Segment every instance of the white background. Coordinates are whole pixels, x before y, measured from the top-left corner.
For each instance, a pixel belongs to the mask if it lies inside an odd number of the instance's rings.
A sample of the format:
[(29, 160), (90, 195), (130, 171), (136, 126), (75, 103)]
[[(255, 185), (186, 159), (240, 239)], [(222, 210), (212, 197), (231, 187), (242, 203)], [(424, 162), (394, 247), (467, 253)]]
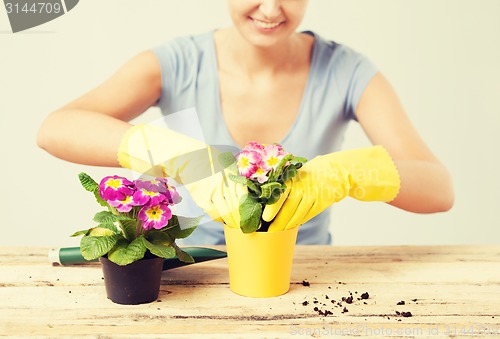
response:
[[(331, 227), (336, 245), (463, 244), (500, 244), (500, 188), (498, 150), (500, 143), (500, 0), (312, 0), (301, 29), (313, 30), (327, 38), (346, 44), (369, 56), (394, 85), (410, 117), (430, 147), (450, 170), (455, 184), (456, 202), (451, 212), (418, 216), (381, 203), (363, 203), (347, 199), (335, 205)], [(73, 231), (93, 226), (91, 219), (98, 208), (91, 195), (79, 186), (77, 174), (84, 170), (96, 178), (115, 173), (129, 176), (125, 170), (81, 166), (57, 159), (37, 148), (35, 141), (37, 129), (47, 114), (101, 82), (132, 56), (176, 36), (203, 32), (230, 25), (225, 0), (84, 0), (64, 16), (24, 32), (12, 34), (6, 13), (0, 6), (0, 173), (3, 183), (0, 195), (0, 245), (33, 246), (74, 246), (79, 240), (68, 237)], [(344, 148), (367, 146), (368, 142), (357, 124), (353, 123), (349, 128)], [(154, 115), (158, 112), (148, 112), (144, 119)], [(434, 187), (421, 187), (432, 191)]]

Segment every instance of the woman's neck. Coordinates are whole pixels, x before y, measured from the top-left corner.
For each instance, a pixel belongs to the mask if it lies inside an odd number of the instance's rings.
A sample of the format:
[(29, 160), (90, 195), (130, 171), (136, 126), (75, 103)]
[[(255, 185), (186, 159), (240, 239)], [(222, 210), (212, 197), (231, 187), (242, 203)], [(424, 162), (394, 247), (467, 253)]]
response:
[(243, 38), (235, 28), (230, 28), (216, 32), (216, 43), (220, 69), (230, 69), (233, 71), (241, 72), (251, 77), (257, 74), (272, 73), (294, 69), (298, 63), (309, 62), (309, 53), (304, 53), (307, 49), (307, 42), (297, 34), (292, 35), (288, 39), (270, 47), (262, 47), (253, 45)]

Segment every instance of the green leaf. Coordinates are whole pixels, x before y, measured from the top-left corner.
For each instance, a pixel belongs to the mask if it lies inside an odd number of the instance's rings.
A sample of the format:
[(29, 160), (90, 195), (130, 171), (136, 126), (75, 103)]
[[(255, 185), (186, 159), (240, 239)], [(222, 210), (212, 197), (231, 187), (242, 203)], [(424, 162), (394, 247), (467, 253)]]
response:
[(287, 154), (282, 158), (280, 162), (276, 168), (274, 173), (273, 173), (272, 177), (269, 178), (269, 181), (276, 181), (276, 180), (281, 174), (283, 169), (287, 162), (289, 162), (293, 157), (293, 155), (291, 154)]
[(111, 230), (107, 228), (99, 227), (99, 226), (89, 230), (88, 236), (97, 237), (108, 237), (116, 234)]
[(281, 195), (286, 189), (286, 185), (284, 184), (280, 184), (280, 186), (273, 189), (273, 191), (270, 197), (265, 201), (265, 205), (270, 205), (275, 203), (280, 199)]
[(278, 198), (281, 193), (281, 183), (277, 182), (270, 182), (261, 186), (261, 194), (259, 198), (268, 199), (270, 199), (276, 192), (274, 191), (279, 191), (277, 192)]
[(292, 162), (301, 163), (305, 163), (309, 160), (305, 159), (307, 158), (301, 157), (296, 156), (291, 159)]
[(98, 190), (98, 184), (87, 174), (83, 172), (80, 172), (78, 176), (81, 184), (85, 189), (86, 190), (90, 192), (94, 192), (97, 188)]
[(261, 195), (261, 191), (260, 186), (259, 186), (251, 180), (247, 179), (246, 183), (249, 194), (249, 196), (253, 199), (257, 201)]
[(183, 228), (182, 230), (179, 224), (173, 227), (165, 231), (168, 235), (174, 239), (180, 239), (188, 237), (196, 228), (196, 226), (188, 228)]
[(281, 182), (285, 182), (294, 177), (297, 173), (296, 165), (290, 165), (284, 170), (280, 179)]
[[(135, 219), (131, 218), (128, 216), (120, 214), (116, 214), (111, 211), (102, 211), (97, 213), (96, 213), (93, 219), (95, 221), (99, 223), (107, 223), (105, 224), (113, 223), (117, 221), (122, 220), (134, 221)], [(121, 212), (116, 212), (119, 213)]]
[(98, 227), (103, 228), (109, 229), (110, 230), (114, 233), (116, 234), (120, 234), (120, 232), (117, 228), (113, 223), (102, 223), (98, 225)]
[(97, 202), (102, 206), (105, 207), (109, 207), (109, 204), (104, 200), (102, 198), (99, 193), (99, 187), (98, 183), (93, 180), (89, 175), (83, 172), (82, 172), (78, 174), (81, 185), (86, 189), (86, 190), (93, 193)]
[(96, 200), (98, 204), (104, 207), (110, 207), (110, 205), (104, 200), (102, 198), (99, 193), (99, 189), (98, 188), (93, 192)]
[(239, 210), (241, 219), (240, 222), (240, 226), (244, 234), (245, 233), (251, 233), (256, 231), (260, 227), (260, 223), (262, 212), (262, 205), (258, 202), (251, 198), (250, 195), (245, 195), (242, 199), (240, 203)]
[(153, 229), (148, 231), (147, 231), (145, 235), (144, 236), (149, 242), (157, 244), (161, 244), (165, 246), (168, 246), (174, 241), (167, 233), (160, 230)]
[(75, 237), (83, 235), (87, 235), (89, 233), (90, 229), (85, 229), (87, 230), (81, 230), (76, 232), (71, 235), (71, 237)]
[(218, 158), (219, 164), (224, 168), (228, 168), (232, 166), (232, 165), (236, 163), (236, 160), (234, 156), (231, 152), (224, 152), (220, 154), (219, 153)]
[(162, 228), (161, 231), (164, 231), (170, 229), (179, 225), (178, 219), (176, 215), (172, 215), (172, 216), (168, 221), (167, 225)]
[(95, 222), (102, 223), (113, 223), (117, 221), (118, 221), (118, 219), (117, 215), (114, 214), (109, 211), (102, 211), (95, 214), (93, 219)]
[(151, 253), (159, 257), (166, 258), (173, 258), (176, 254), (175, 249), (171, 245), (173, 241), (166, 233), (160, 231), (152, 230), (146, 236), (143, 240), (146, 247)]
[(86, 236), (81, 239), (80, 246), (81, 251), (83, 257), (87, 260), (93, 260), (98, 258), (106, 254), (114, 247), (118, 240), (119, 236), (115, 235), (109, 236)]
[(112, 249), (108, 252), (108, 259), (113, 262), (121, 266), (127, 265), (143, 258), (145, 253), (147, 249), (142, 235), (137, 238), (130, 243), (125, 239), (121, 238)]
[(189, 254), (180, 249), (174, 241), (172, 244), (173, 248), (174, 247), (176, 255), (179, 260), (186, 263), (194, 263), (195, 261), (193, 257)]
[(245, 185), (247, 184), (247, 179), (246, 177), (231, 173), (228, 174), (229, 179), (230, 179), (235, 182), (240, 184)]
[(178, 225), (183, 229), (194, 228), (198, 226), (202, 218), (202, 216), (196, 217), (189, 217), (177, 216), (178, 221)]
[(135, 237), (136, 231), (137, 221), (136, 221), (132, 219), (126, 219), (124, 220), (120, 220), (119, 219), (118, 224), (124, 235), (127, 240), (132, 241)]

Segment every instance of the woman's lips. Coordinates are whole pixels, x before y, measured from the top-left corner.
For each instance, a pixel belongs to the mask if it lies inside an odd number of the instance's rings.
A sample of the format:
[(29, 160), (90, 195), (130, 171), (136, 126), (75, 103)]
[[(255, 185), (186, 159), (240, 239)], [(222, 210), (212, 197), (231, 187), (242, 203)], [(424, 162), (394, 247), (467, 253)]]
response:
[(267, 32), (276, 31), (283, 23), (284, 25), (284, 21), (271, 22), (267, 22), (263, 21), (250, 17), (248, 18), (251, 20), (255, 27), (256, 27), (260, 30)]

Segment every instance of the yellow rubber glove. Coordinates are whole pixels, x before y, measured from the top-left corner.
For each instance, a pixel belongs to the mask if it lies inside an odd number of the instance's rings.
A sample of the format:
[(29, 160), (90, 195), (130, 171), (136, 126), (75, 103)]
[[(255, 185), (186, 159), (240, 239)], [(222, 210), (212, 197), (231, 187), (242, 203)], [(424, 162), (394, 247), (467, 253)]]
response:
[(214, 220), (222, 222), (232, 228), (240, 228), (240, 212), (239, 214), (240, 199), (248, 193), (246, 186), (239, 184), (228, 178), (229, 170), (224, 170), (205, 179), (197, 181), (186, 186), (198, 206), (202, 208)]
[(140, 124), (130, 128), (124, 136), (118, 150), (118, 161), (121, 166), (143, 174), (159, 177), (171, 177), (179, 184), (184, 184), (196, 203), (212, 218), (225, 223), (231, 227), (239, 227), (239, 200), (243, 194), (247, 193), (246, 187), (231, 180), (227, 176), (230, 171), (226, 164), (221, 164), (217, 159), (223, 151), (207, 145), (200, 141), (168, 129), (152, 125)]
[(296, 176), (286, 183), (287, 189), (276, 203), (265, 207), (262, 218), (267, 221), (273, 220), (268, 231), (278, 231), (293, 228), (303, 224), (333, 204), (348, 196), (363, 201), (377, 201), (390, 202), (398, 195), (400, 187), (400, 179), (398, 171), (392, 159), (386, 150), (381, 146), (371, 146), (373, 147), (338, 152), (316, 157), (303, 165)]
[[(151, 175), (159, 177), (166, 176), (175, 178), (178, 183), (184, 182), (195, 181), (188, 175), (194, 175), (194, 171), (189, 170), (196, 167), (194, 163), (202, 166), (200, 172), (211, 166), (206, 144), (202, 142), (169, 129), (147, 124), (139, 124), (130, 128), (123, 137), (119, 147), (117, 156), (119, 164), (125, 168), (131, 169), (139, 173)], [(185, 177), (182, 181), (181, 173)]]

